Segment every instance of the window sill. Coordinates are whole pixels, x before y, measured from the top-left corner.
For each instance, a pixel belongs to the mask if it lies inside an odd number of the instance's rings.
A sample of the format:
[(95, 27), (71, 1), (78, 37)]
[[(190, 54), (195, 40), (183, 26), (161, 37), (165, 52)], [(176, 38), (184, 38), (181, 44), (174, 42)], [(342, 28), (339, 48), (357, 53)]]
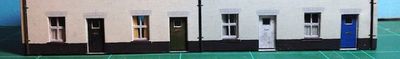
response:
[(131, 42), (131, 43), (136, 44), (148, 44), (152, 43), (148, 40), (134, 40), (132, 41)]
[(148, 41), (150, 40), (144, 39), (135, 39), (132, 41)]
[(50, 29), (63, 29), (63, 27), (61, 26), (51, 26)]
[(319, 37), (304, 37), (304, 39), (322, 39)]
[(224, 23), (221, 25), (226, 26), (231, 25), (232, 26), (236, 25), (236, 23)]
[(237, 39), (237, 36), (223, 36), (222, 39)]
[(320, 38), (319, 35), (307, 35), (305, 36), (303, 37), (305, 38)]
[(63, 42), (63, 40), (61, 39), (52, 39), (48, 42)]
[(319, 41), (323, 39), (319, 37), (318, 37), (306, 37), (302, 40), (305, 41)]
[(138, 25), (134, 26), (134, 28), (147, 28), (147, 26), (145, 25)]
[(240, 40), (237, 38), (224, 38), (221, 40)]
[(66, 43), (64, 41), (60, 40), (52, 40), (47, 43)]
[(241, 40), (236, 38), (234, 39), (222, 39), (221, 42), (228, 43), (240, 43), (241, 41)]

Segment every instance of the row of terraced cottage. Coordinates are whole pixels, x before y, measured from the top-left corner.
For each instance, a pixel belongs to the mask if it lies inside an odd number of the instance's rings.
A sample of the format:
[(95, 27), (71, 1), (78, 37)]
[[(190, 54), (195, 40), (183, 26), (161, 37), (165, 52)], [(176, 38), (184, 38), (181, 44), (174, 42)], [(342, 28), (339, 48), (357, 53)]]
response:
[(377, 26), (375, 2), (372, 5), (370, 0), (228, 0), (203, 0), (199, 4), (200, 0), (21, 0), (21, 6), (23, 41), (25, 48), (27, 54), (93, 54), (116, 53), (149, 53), (153, 52), (192, 51), (271, 51), (294, 50), (351, 50), (370, 49), (374, 50), (376, 46), (376, 24)]

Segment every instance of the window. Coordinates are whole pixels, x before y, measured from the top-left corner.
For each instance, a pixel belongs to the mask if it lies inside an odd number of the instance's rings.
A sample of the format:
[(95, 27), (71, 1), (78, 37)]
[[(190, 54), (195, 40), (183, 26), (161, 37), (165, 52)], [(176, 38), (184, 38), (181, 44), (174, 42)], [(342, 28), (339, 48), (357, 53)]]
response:
[(51, 37), (50, 42), (64, 42), (65, 40), (65, 17), (49, 17), (50, 25), (50, 32), (51, 30), (50, 37)]
[(312, 38), (319, 37), (320, 27), (320, 22), (319, 22), (321, 18), (320, 15), (321, 17), (321, 13), (305, 13), (305, 27), (304, 25), (305, 29), (305, 37), (310, 37)]
[(181, 20), (174, 20), (174, 28), (175, 26), (178, 27), (182, 25)]
[(347, 16), (345, 20), (345, 25), (352, 25), (353, 21), (352, 21), (354, 18), (354, 16)]
[(270, 20), (272, 19), (268, 18), (264, 18), (262, 21), (262, 24), (265, 25), (270, 25)]
[(93, 21), (92, 25), (91, 23), (91, 28), (94, 29), (100, 29), (101, 22), (99, 21)]
[(133, 26), (134, 38), (134, 40), (148, 40), (149, 36), (149, 31), (148, 27), (149, 23), (149, 17), (147, 16), (133, 16), (133, 24), (134, 22)]
[(235, 39), (237, 38), (238, 30), (237, 31), (238, 27), (237, 28), (238, 23), (237, 20), (238, 22), (238, 14), (224, 14), (222, 15), (223, 21), (223, 39)]

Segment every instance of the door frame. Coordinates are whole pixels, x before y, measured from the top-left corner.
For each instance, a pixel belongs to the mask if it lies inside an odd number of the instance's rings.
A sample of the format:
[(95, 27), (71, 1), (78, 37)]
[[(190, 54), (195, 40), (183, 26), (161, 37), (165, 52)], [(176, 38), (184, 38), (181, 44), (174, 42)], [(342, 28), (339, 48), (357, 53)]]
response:
[[(358, 43), (356, 42), (358, 42), (359, 28), (359, 14), (341, 14), (341, 24), (340, 22), (341, 27), (340, 27), (342, 30), (343, 24), (343, 20), (344, 22), (343, 16), (347, 16), (345, 15), (350, 16), (356, 16), (355, 23), (356, 23), (355, 26), (356, 30), (355, 28), (356, 35), (355, 33), (355, 39), (354, 46), (356, 47), (352, 48), (342, 48), (341, 42), (340, 45), (340, 49), (338, 50), (357, 50)], [(340, 32), (341, 34), (339, 35), (342, 35), (342, 31), (341, 29)], [(342, 39), (342, 38), (341, 36), (340, 38), (340, 43)]]
[[(269, 20), (273, 20), (274, 22), (273, 21), (273, 26), (274, 30), (273, 28), (274, 32), (273, 30), (274, 34), (273, 32), (274, 37), (273, 40), (274, 44), (274, 48), (270, 50), (265, 50), (268, 51), (276, 51), (276, 49), (277, 43), (276, 45), (277, 39), (277, 22), (278, 24), (277, 20), (277, 18), (278, 20), (277, 15), (259, 15), (259, 17), (258, 21), (259, 23), (261, 19), (262, 20), (264, 18), (273, 18)], [(260, 29), (260, 24), (258, 24), (258, 29)], [(261, 36), (259, 34), (258, 38)], [(260, 50), (260, 46), (258, 49)], [(258, 34), (260, 33), (256, 33)]]
[[(184, 35), (185, 39), (185, 49), (183, 50), (177, 50), (175, 51), (171, 49), (171, 46), (169, 46), (170, 48), (170, 52), (184, 52), (188, 51), (188, 40), (189, 42), (188, 37), (188, 26), (189, 28), (188, 23), (188, 17), (169, 17), (169, 24), (171, 27), (172, 24), (171, 23), (172, 21), (170, 20), (174, 20), (171, 18), (184, 18), (185, 23), (182, 23), (186, 25), (185, 30), (186, 30), (185, 33), (185, 37)], [(170, 42), (172, 41), (171, 38), (171, 34), (173, 34), (169, 31), (170, 35), (169, 34), (170, 40)], [(172, 29), (169, 27), (169, 30), (170, 30)], [(170, 43), (170, 44), (171, 44), (172, 43)]]
[[(86, 24), (85, 28), (86, 26), (86, 35), (87, 39), (86, 37), (87, 43), (87, 54), (106, 54), (104, 53), (105, 51), (105, 42), (106, 44), (105, 39), (105, 27), (104, 29), (105, 25), (104, 27), (105, 23), (105, 19), (103, 18), (85, 18)], [(99, 21), (103, 21), (103, 27), (102, 25), (103, 29), (102, 27), (104, 37), (103, 35), (103, 38), (104, 41), (103, 46), (103, 51), (101, 52), (90, 52), (90, 44), (89, 46), (90, 42), (89, 39), (90, 41), (89, 37), (90, 39), (89, 34), (89, 26), (88, 28), (89, 24), (88, 22), (90, 22), (87, 20), (93, 20), (94, 19), (103, 19)]]

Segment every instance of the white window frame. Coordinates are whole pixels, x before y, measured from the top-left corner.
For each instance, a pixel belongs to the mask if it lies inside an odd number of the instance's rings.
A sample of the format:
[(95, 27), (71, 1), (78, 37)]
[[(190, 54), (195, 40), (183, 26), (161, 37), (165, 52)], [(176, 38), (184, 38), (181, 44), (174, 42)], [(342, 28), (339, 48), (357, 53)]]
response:
[[(64, 42), (64, 39), (66, 38), (62, 37), (66, 34), (63, 32), (59, 30), (64, 30), (65, 32), (64, 28), (65, 29), (64, 27), (65, 27), (65, 23), (64, 22), (64, 26), (62, 26), (60, 24), (60, 19), (58, 19), (63, 17), (49, 17), (49, 21), (50, 35), (50, 40), (48, 41), (53, 42)], [(56, 26), (52, 26), (51, 20), (56, 20)], [(56, 34), (53, 34), (53, 30), (56, 30)], [(51, 18), (55, 18), (56, 19), (51, 19)], [(54, 36), (54, 35), (56, 35), (55, 39)], [(64, 21), (65, 22), (65, 19)]]
[[(235, 14), (222, 14), (223, 16), (221, 17), (224, 17), (224, 15), (228, 15), (227, 18), (228, 19), (227, 22), (228, 23), (222, 22), (222, 27), (223, 31), (222, 29), (223, 33), (222, 31), (223, 37), (221, 38), (226, 39), (237, 39), (238, 37), (237, 38), (238, 34), (238, 25), (237, 27), (238, 23), (237, 25), (238, 21), (237, 19), (236, 22), (233, 23), (229, 22), (233, 19), (230, 19), (230, 15), (235, 15)], [(231, 30), (232, 29), (231, 26), (236, 26), (236, 34), (234, 35), (232, 35)], [(228, 27), (228, 31), (224, 31), (226, 30), (224, 29), (226, 25)], [(223, 32), (228, 32), (228, 35), (224, 35), (226, 34)], [(238, 16), (236, 17), (239, 18)], [(225, 20), (224, 18), (223, 21)], [(236, 14), (237, 15), (239, 14)]]
[[(320, 29), (321, 17), (321, 13), (304, 13), (306, 14), (310, 14), (309, 18), (310, 16), (310, 19), (303, 19), (305, 20), (309, 20), (309, 23), (306, 23), (306, 21), (304, 27), (305, 33), (304, 31), (305, 37), (306, 38), (319, 38), (320, 36)], [(318, 22), (317, 23), (313, 23), (313, 19), (312, 21), (313, 17), (313, 14), (319, 14)], [(312, 29), (316, 26), (317, 26), (317, 30)], [(308, 28), (306, 28), (306, 26), (309, 26), (309, 31), (308, 29), (307, 31)], [(308, 35), (309, 34), (311, 35)]]
[[(147, 16), (133, 16), (138, 18), (136, 19), (137, 21), (139, 24), (138, 26), (138, 24), (134, 24), (133, 27), (133, 31), (136, 29), (140, 30), (138, 31), (139, 33), (138, 37), (134, 37), (134, 40), (148, 40), (148, 38), (144, 37), (144, 32), (142, 30), (146, 29), (149, 30), (148, 27), (148, 25), (142, 23), (146, 22), (142, 20), (146, 20), (145, 17)], [(135, 20), (135, 19), (133, 20), (134, 22)], [(149, 21), (148, 19), (147, 21)]]

